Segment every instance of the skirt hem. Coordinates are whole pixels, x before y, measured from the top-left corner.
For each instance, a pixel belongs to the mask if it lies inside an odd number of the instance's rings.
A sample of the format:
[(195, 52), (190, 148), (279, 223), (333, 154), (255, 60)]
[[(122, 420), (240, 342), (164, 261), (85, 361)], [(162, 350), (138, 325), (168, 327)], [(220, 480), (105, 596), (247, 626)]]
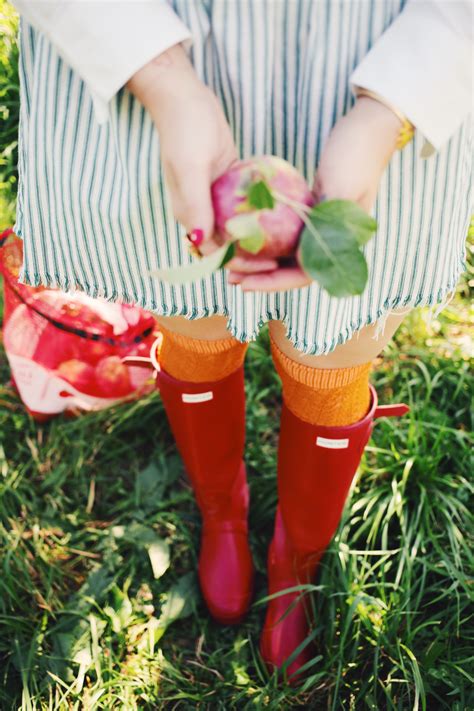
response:
[[(299, 339), (292, 329), (289, 317), (286, 316), (280, 319), (285, 326), (287, 338), (296, 349), (307, 355), (328, 355), (338, 346), (350, 340), (354, 334), (366, 326), (379, 322), (379, 327), (374, 338), (376, 338), (382, 333), (386, 318), (395, 310), (404, 308), (409, 310), (420, 307), (436, 308), (438, 314), (449, 302), (450, 296), (454, 291), (465, 268), (465, 264), (462, 260), (453, 277), (434, 294), (411, 294), (407, 296), (399, 296), (384, 302), (383, 306), (345, 327), (336, 338), (316, 344)], [(270, 313), (266, 319), (260, 319), (254, 331), (247, 333), (232, 325), (232, 316), (225, 307), (214, 309), (203, 308), (199, 309), (171, 308), (140, 300), (130, 294), (114, 292), (108, 294), (104, 288), (77, 281), (74, 283), (69, 279), (47, 274), (32, 274), (23, 268), (20, 273), (19, 282), (28, 285), (58, 288), (65, 292), (83, 291), (92, 298), (102, 298), (108, 301), (136, 305), (157, 315), (165, 317), (180, 316), (193, 320), (218, 315), (227, 317), (228, 330), (233, 337), (242, 342), (256, 341), (261, 329), (272, 319)]]

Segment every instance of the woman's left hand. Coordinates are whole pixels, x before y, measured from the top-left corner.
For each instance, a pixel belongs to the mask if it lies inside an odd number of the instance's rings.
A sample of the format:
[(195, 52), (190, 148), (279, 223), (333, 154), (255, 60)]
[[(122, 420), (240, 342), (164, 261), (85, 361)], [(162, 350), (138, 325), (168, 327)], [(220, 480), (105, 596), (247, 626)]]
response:
[[(382, 174), (395, 150), (400, 130), (400, 121), (394, 113), (380, 102), (367, 97), (360, 97), (350, 111), (336, 123), (323, 150), (319, 166), (314, 180), (313, 189), (317, 202), (329, 199), (345, 199), (355, 201), (368, 212), (373, 208)], [(229, 263), (228, 281), (232, 284), (240, 284), (243, 291), (281, 291), (310, 285), (311, 280), (299, 266), (282, 267), (273, 271), (246, 273), (246, 269), (251, 270), (253, 265), (240, 258)]]

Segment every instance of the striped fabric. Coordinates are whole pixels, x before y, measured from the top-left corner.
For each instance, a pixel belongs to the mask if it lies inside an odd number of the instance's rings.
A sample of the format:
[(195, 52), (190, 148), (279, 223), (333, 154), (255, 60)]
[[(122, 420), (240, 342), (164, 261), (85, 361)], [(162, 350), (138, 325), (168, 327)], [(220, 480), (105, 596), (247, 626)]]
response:
[[(99, 125), (95, 120), (91, 98), (83, 82), (63, 63), (46, 39), (24, 23), (21, 34), (22, 107), (20, 137), (20, 188), (16, 231), (23, 237), (25, 258), (22, 281), (87, 291), (90, 295), (136, 303), (161, 315), (183, 315), (194, 319), (213, 314), (228, 315), (230, 332), (240, 340), (254, 340), (263, 324), (271, 319), (283, 320), (293, 345), (309, 354), (328, 353), (364, 325), (373, 323), (395, 308), (440, 303), (455, 286), (464, 266), (464, 244), (471, 208), (472, 125), (466, 122), (443, 150), (427, 161), (420, 159), (421, 137), (394, 156), (382, 182), (375, 211), (379, 226), (377, 236), (365, 247), (369, 268), (369, 284), (361, 297), (332, 299), (315, 284), (307, 288), (274, 294), (243, 294), (238, 286), (228, 286), (222, 272), (191, 285), (173, 287), (148, 277), (149, 270), (190, 261), (182, 232), (174, 220), (161, 173), (158, 136), (147, 113), (125, 89), (111, 101), (109, 122)], [(174, 0), (173, 7), (194, 34), (192, 57), (196, 70), (221, 100), (242, 156), (269, 153), (288, 159), (311, 181), (329, 130), (352, 103), (348, 82), (351, 71), (402, 9), (404, 0)]]

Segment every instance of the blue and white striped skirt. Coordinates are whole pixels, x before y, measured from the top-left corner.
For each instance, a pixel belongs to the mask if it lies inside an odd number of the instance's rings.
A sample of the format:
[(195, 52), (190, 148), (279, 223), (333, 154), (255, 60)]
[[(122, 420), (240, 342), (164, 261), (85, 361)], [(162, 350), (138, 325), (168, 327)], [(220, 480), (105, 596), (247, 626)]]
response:
[[(375, 210), (379, 232), (364, 248), (369, 267), (369, 285), (360, 297), (332, 299), (317, 285), (274, 294), (242, 293), (240, 287), (228, 285), (222, 272), (186, 286), (172, 286), (147, 276), (151, 270), (190, 262), (182, 229), (175, 223), (160, 164), (159, 138), (149, 116), (136, 99), (123, 89), (110, 103), (108, 123), (98, 124), (87, 87), (59, 56), (46, 38), (24, 23), (21, 34), (21, 76), (20, 183), (16, 230), (24, 240), (25, 263), (21, 278), (27, 283), (52, 285), (67, 290), (81, 289), (93, 296), (136, 303), (163, 316), (181, 315), (194, 319), (214, 314), (227, 315), (229, 331), (241, 341), (254, 339), (264, 323), (274, 318), (284, 322), (291, 342), (307, 354), (324, 354), (351, 337), (355, 331), (384, 317), (391, 309), (439, 303), (453, 290), (464, 267), (465, 239), (471, 210), (472, 126), (467, 121), (440, 152), (426, 161), (418, 157), (424, 140), (420, 137), (394, 156), (382, 181)], [(322, 147), (333, 125), (352, 105), (348, 76), (373, 44), (401, 11), (404, 0), (174, 0), (173, 5), (193, 34), (192, 60), (198, 73), (220, 98), (242, 157), (273, 153), (288, 160), (312, 182)]]

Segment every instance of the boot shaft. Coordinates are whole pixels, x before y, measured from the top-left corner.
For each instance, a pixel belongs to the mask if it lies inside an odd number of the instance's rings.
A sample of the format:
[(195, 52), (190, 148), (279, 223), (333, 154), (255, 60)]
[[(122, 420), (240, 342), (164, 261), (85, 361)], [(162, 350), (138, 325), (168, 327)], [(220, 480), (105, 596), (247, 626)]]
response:
[(197, 501), (203, 515), (223, 517), (232, 514), (236, 507), (245, 507), (246, 483), (242, 483), (241, 470), (245, 438), (245, 400), (243, 367), (222, 380), (210, 383), (195, 383), (176, 380), (161, 369), (158, 374), (157, 381), (170, 426), (196, 496)]
[(278, 465), (278, 492), (283, 521), (293, 549), (303, 559), (311, 554), (322, 554), (336, 531), (353, 479), (377, 417), (383, 416), (403, 415), (408, 409), (406, 405), (378, 407), (376, 391), (371, 387), (371, 404), (365, 417), (358, 422), (347, 426), (328, 427), (309, 424), (299, 419), (284, 404), (282, 410)]

